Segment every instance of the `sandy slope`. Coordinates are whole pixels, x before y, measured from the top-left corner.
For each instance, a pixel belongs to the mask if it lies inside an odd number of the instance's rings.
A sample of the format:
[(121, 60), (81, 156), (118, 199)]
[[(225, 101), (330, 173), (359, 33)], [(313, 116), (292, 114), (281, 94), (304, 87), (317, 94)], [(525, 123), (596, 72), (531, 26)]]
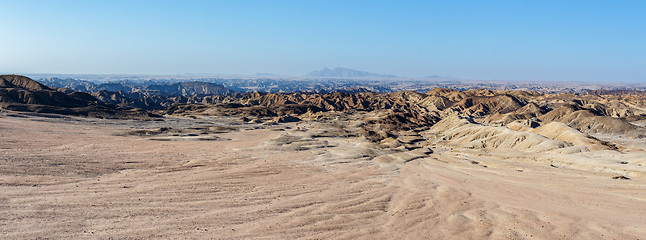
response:
[[(228, 141), (151, 141), (143, 137), (117, 136), (139, 123), (122, 121), (119, 125), (107, 120), (79, 121), (0, 116), (0, 238), (159, 238), (272, 239), (310, 238), (375, 239), (445, 239), (526, 239), (638, 239), (646, 235), (646, 184), (640, 175), (628, 180), (611, 179), (617, 174), (578, 168), (556, 168), (535, 159), (541, 153), (528, 153), (512, 157), (467, 150), (437, 148), (433, 154), (404, 163), (390, 164), (372, 161), (372, 155), (382, 154), (364, 140), (356, 138), (325, 138), (304, 141), (284, 136), (299, 136), (298, 127), (279, 132), (281, 126), (217, 134)], [(299, 141), (301, 145), (291, 148), (289, 144)], [(279, 145), (275, 139), (286, 140)]]

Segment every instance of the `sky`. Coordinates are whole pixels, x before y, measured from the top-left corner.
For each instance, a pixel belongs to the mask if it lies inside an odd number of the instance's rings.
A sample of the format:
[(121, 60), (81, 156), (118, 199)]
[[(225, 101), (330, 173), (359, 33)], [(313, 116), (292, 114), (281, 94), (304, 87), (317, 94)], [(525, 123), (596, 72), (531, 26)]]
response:
[(469, 1), (465, 0), (445, 1), (333, 1), (279, 1), (196, 1), (90, 0), (64, 1), (0, 0), (0, 73), (122, 74), (244, 74), (267, 73), (299, 76), (324, 67), (344, 67), (371, 72), (409, 77), (436, 75), (485, 80), (625, 82), (646, 82), (646, 1), (635, 0), (631, 1), (548, 1)]

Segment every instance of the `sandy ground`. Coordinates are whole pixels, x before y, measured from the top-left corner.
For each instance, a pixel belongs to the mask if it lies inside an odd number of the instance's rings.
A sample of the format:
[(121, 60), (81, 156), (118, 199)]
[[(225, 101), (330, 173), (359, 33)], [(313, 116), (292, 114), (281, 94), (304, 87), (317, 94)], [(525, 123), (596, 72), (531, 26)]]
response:
[(617, 173), (554, 166), (534, 161), (531, 155), (505, 159), (469, 152), (438, 148), (433, 154), (404, 163), (393, 164), (377, 163), (362, 153), (377, 151), (361, 140), (350, 138), (332, 138), (310, 143), (312, 148), (282, 149), (271, 140), (294, 132), (295, 127), (274, 126), (262, 129), (245, 128), (227, 133), (217, 133), (223, 141), (156, 141), (140, 136), (123, 136), (125, 131), (149, 127), (146, 123), (106, 120), (47, 119), (35, 117), (2, 116), (0, 120), (0, 238), (190, 238), (225, 239), (484, 239), (643, 239), (646, 234), (646, 181), (636, 172), (630, 180), (611, 179)]

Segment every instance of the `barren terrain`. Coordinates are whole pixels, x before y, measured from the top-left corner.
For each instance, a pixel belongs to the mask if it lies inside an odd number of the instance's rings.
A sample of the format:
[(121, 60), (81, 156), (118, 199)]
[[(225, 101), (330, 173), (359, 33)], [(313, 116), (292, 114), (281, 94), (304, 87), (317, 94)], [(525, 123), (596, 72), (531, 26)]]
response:
[(84, 93), (49, 87), (20, 75), (0, 75), (0, 238), (117, 238), (308, 239), (617, 239), (643, 239), (646, 232), (646, 94), (638, 90), (597, 91), (580, 94), (478, 89), (464, 90), (435, 88), (425, 93), (408, 91), (384, 93), (369, 92), (289, 93), (233, 92), (220, 85), (196, 82), (181, 84), (149, 85), (140, 90)]
[[(315, 122), (304, 122), (273, 125), (244, 123), (232, 118), (206, 117), (196, 119), (166, 118), (162, 121), (110, 120), (71, 117), (47, 118), (36, 115), (5, 111), (0, 118), (0, 235), (4, 238), (141, 238), (288, 239), (298, 238), (385, 239), (397, 238), (512, 239), (638, 239), (646, 235), (646, 183), (643, 176), (645, 160), (643, 140), (626, 139), (624, 153), (608, 150), (565, 155), (455, 147), (441, 142), (432, 143), (426, 150), (396, 151), (381, 147), (361, 136), (342, 136), (333, 126)], [(351, 132), (354, 122), (350, 121), (341, 127)], [(612, 178), (621, 175), (630, 179)]]

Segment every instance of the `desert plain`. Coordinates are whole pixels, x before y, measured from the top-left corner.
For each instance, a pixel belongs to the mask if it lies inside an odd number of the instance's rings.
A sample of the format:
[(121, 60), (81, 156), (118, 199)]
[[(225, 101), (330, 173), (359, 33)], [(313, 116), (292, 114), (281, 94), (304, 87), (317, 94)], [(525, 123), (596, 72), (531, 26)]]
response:
[[(583, 159), (560, 159), (567, 156), (451, 149), (447, 147), (434, 148), (434, 152), (406, 161), (377, 162), (370, 156), (381, 155), (371, 142), (353, 137), (317, 136), (323, 129), (315, 124), (291, 123), (276, 125), (245, 124), (229, 118), (177, 119), (156, 122), (92, 119), (73, 117), (52, 118), (4, 112), (0, 118), (0, 172), (0, 232), (3, 238), (119, 238), (310, 239), (338, 238), (343, 239), (372, 238), (439, 239), (445, 238), (474, 239), (638, 239), (646, 235), (646, 186), (641, 165), (646, 164), (642, 142), (631, 145), (636, 152), (624, 154), (628, 162), (613, 170), (611, 162), (618, 158), (618, 153), (607, 153)], [(199, 135), (213, 140), (194, 140), (195, 136), (169, 136), (167, 141), (130, 134), (134, 129), (150, 129), (168, 127), (215, 131)], [(629, 180), (612, 178), (630, 172)]]

